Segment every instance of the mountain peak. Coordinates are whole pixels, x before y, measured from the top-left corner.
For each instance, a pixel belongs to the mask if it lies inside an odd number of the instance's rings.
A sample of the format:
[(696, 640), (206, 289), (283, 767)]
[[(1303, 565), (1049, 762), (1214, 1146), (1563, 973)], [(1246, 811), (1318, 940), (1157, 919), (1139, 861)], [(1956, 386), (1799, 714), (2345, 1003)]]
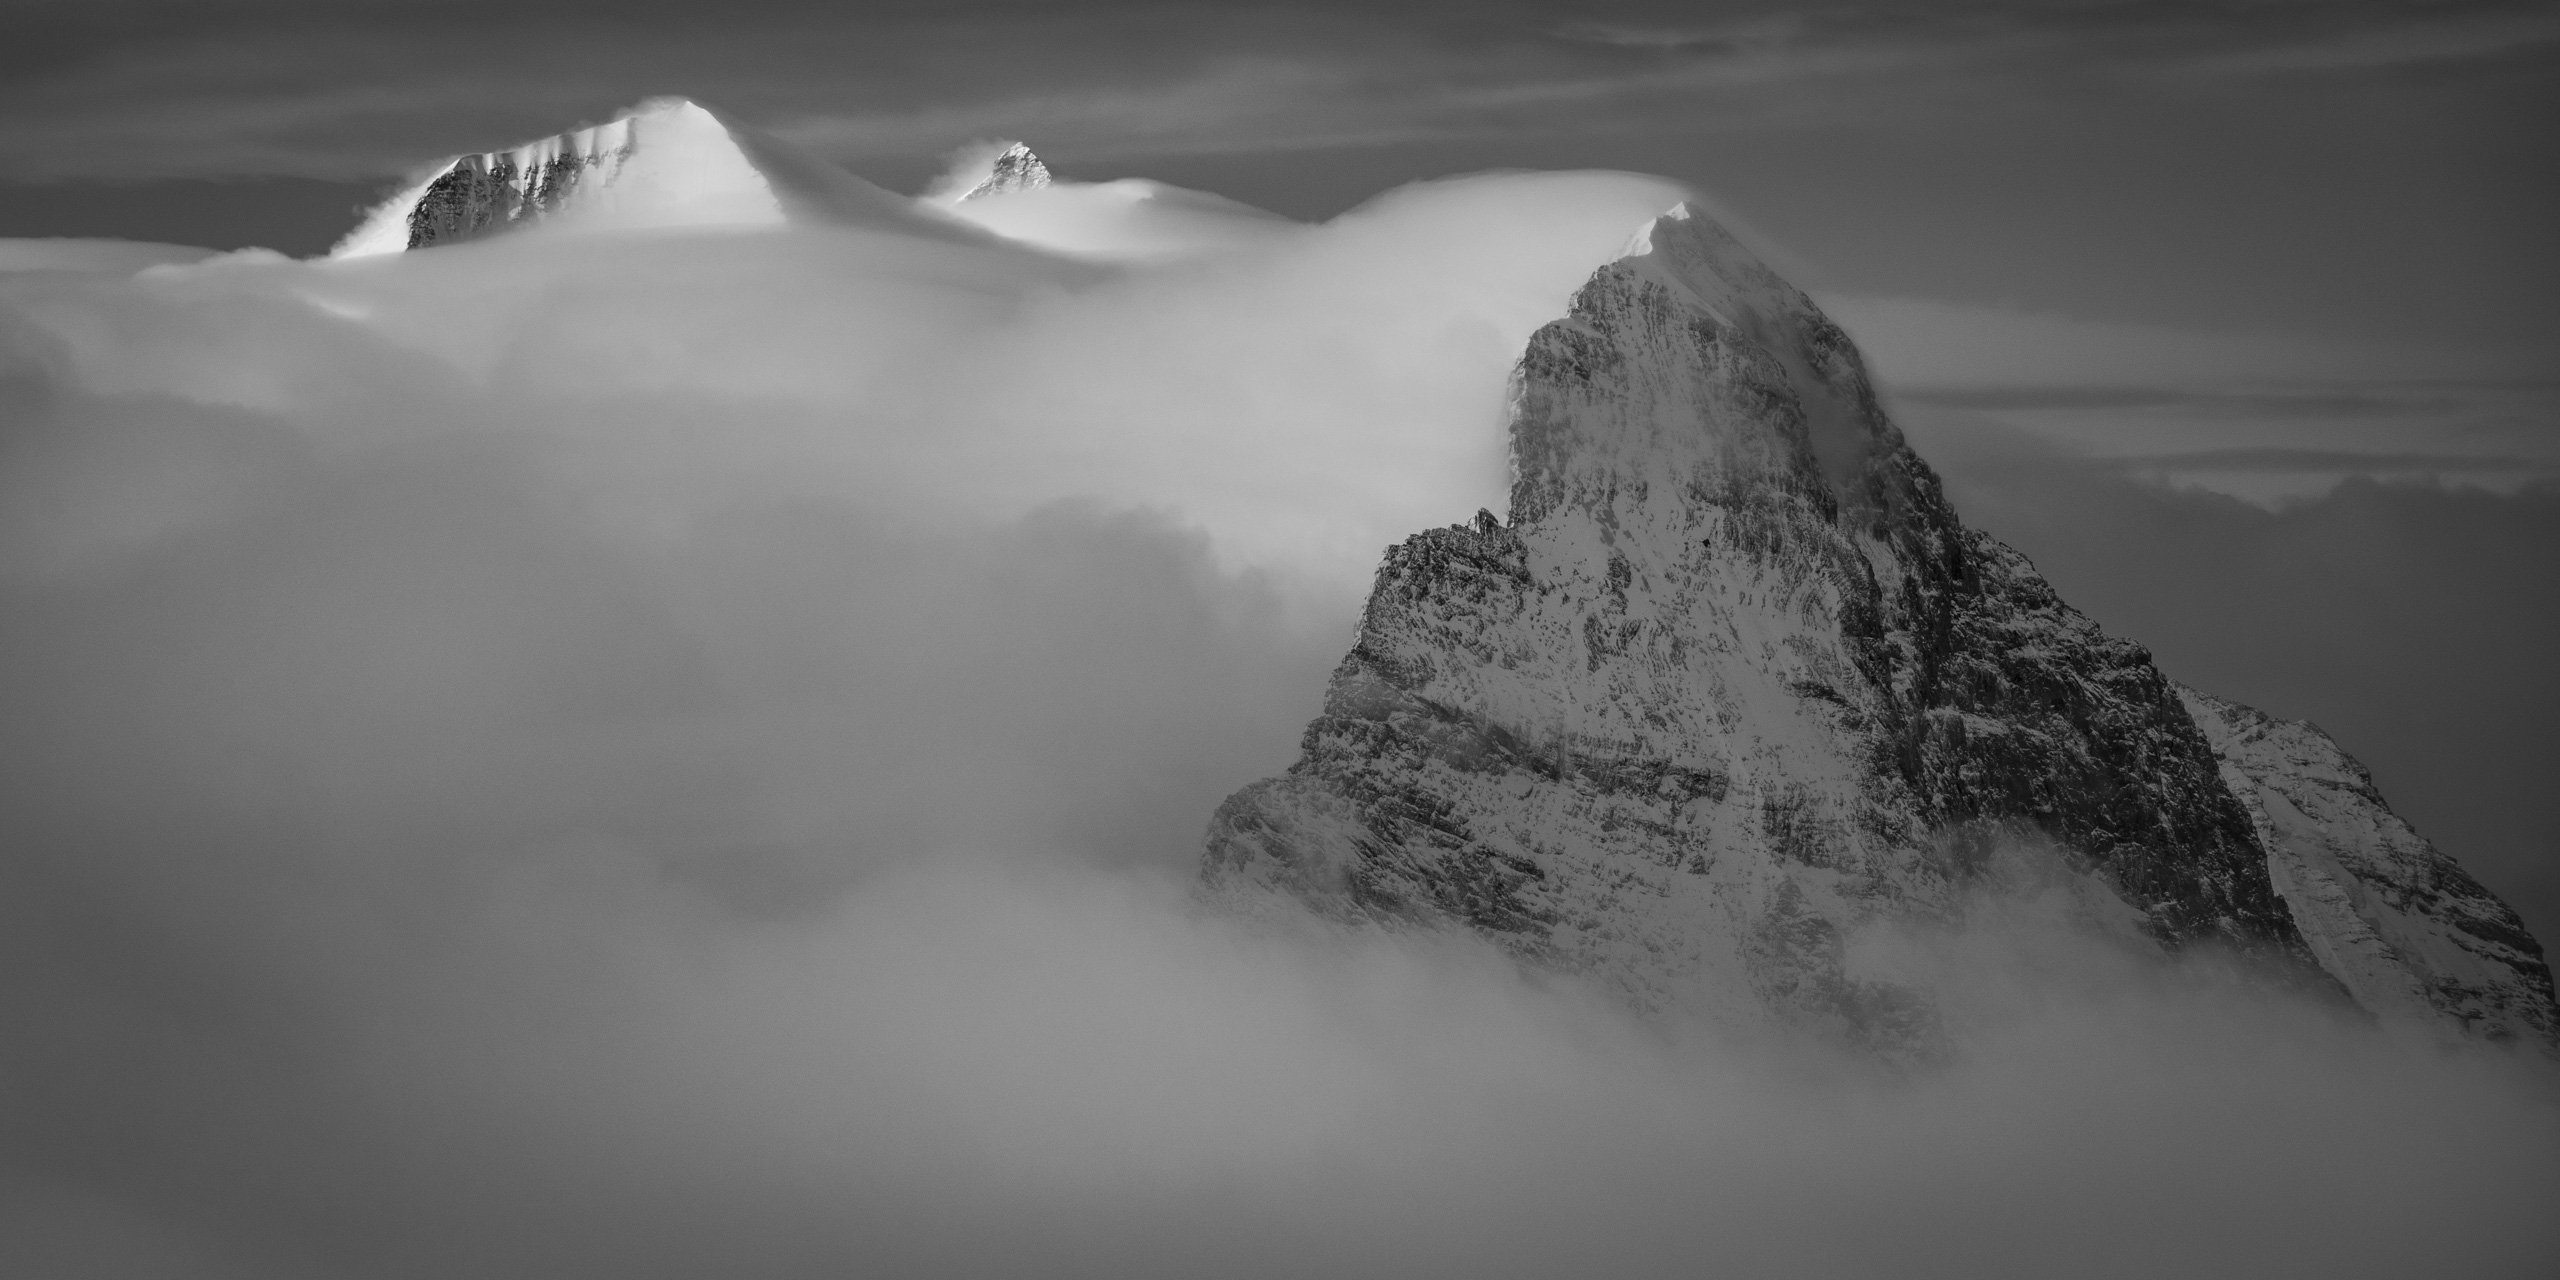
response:
[(1638, 229), (1617, 262), (1686, 301), (1715, 313), (1718, 318), (1752, 330), (1776, 319), (1820, 314), (1810, 298), (1771, 268), (1723, 223), (1683, 200)]
[(1023, 142), (1015, 141), (996, 154), (989, 163), (989, 171), (986, 177), (959, 197), (961, 201), (1049, 187), (1052, 179), (1049, 169)]
[(498, 150), (456, 156), (373, 211), (331, 254), (342, 258), (401, 252), (478, 239), (564, 218), (608, 226), (649, 228), (776, 225), (799, 220), (891, 222), (952, 233), (947, 221), (927, 218), (908, 202), (788, 143), (744, 126), (689, 98), (659, 96), (605, 121)]
[[(1513, 375), (1511, 514), (1419, 534), (1388, 551), (1356, 636), (1288, 773), (1235, 793), (1212, 818), (1202, 861), (1203, 892), (1246, 907), (1277, 893), (1344, 920), (1475, 931), (1523, 960), (1595, 978), (1645, 1007), (1819, 1025), (1893, 1055), (1931, 1050), (1939, 995), (1849, 945), (1870, 926), (1952, 927), (1974, 894), (2061, 878), (2094, 928), (2163, 949), (2224, 946), (2388, 1016), (2501, 1028), (2519, 1039), (2552, 1035), (2551, 996), (2539, 952), (2483, 890), (2440, 894), (2463, 928), (2361, 922), (2359, 867), (2434, 883), (2440, 855), (2396, 834), (2389, 860), (2340, 855), (2328, 881), (2277, 861), (2215, 743), (2147, 654), (2070, 608), (2021, 555), (1962, 523), (1881, 407), (1849, 337), (1717, 221), (1685, 203), (1652, 220), (1528, 342)], [(2501, 947), (2461, 972), (2462, 1005), (2396, 943), (2453, 937)]]
[[(1648, 493), (1683, 493), (1678, 477), (1722, 476), (1718, 483), (1765, 481), (1827, 492), (1832, 505), (1900, 511), (1935, 501), (1912, 493), (1908, 450), (1878, 405), (1855, 346), (1806, 294), (1782, 277), (1717, 220), (1684, 201), (1639, 228), (1620, 257), (1601, 267), (1571, 301), (1567, 316), (1534, 334), (1514, 376), (1521, 409), (1513, 421), (1514, 518), (1538, 519), (1555, 503), (1619, 493), (1628, 481), (1649, 481)], [(1626, 359), (1625, 346), (1656, 330), (1667, 340), (1709, 345), (1701, 360)], [(1600, 399), (1578, 409), (1571, 403), (1588, 393)]]

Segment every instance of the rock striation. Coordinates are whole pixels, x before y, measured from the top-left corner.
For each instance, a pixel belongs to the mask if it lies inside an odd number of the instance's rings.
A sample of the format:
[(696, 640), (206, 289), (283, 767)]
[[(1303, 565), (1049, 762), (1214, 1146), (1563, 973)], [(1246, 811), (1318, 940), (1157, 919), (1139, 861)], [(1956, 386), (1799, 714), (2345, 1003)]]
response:
[[(1847, 335), (1715, 222), (1683, 205), (1654, 221), (1530, 341), (1513, 374), (1510, 515), (1419, 534), (1387, 553), (1357, 633), (1289, 772), (1238, 791), (1213, 816), (1200, 874), (1206, 894), (1248, 908), (1279, 894), (1346, 921), (1476, 930), (1526, 961), (1596, 978), (1646, 1008), (1814, 1026), (1884, 1050), (1927, 1045), (1933, 1022), (1931, 993), (1862, 962), (1854, 939), (1879, 921), (1950, 919), (2001, 847), (2047, 841), (2154, 947), (2226, 947), (2324, 986), (2316, 962), (2369, 1006), (2373, 981), (2338, 973), (2331, 916), (2309, 933), (2283, 866), (2272, 873), (2263, 817), (2187, 703), (2140, 646), (2109, 636), (2065, 603), (2018, 553), (1959, 522), (1931, 472), (1887, 419)], [(2530, 941), (2480, 907), (2480, 938), (2520, 979), (2498, 1016), (2548, 1036), (2549, 986)], [(2439, 987), (2426, 1009), (2456, 1017)]]

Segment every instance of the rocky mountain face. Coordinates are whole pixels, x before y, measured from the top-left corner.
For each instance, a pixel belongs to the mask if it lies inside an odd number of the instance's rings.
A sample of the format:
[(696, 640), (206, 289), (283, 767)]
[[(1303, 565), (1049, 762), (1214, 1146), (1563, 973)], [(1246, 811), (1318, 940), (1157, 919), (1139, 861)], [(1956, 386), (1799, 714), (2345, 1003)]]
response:
[[(1713, 221), (1681, 207), (1655, 221), (1531, 340), (1514, 373), (1510, 515), (1419, 534), (1388, 552), (1357, 632), (1291, 770), (1231, 796), (1213, 817), (1200, 876), (1208, 895), (1248, 908), (1280, 893), (1344, 920), (1475, 929), (1526, 961), (1597, 978), (1647, 1008), (1810, 1025), (1889, 1052), (1927, 1047), (1933, 1019), (1930, 993), (1864, 961), (1855, 939), (1877, 922), (1953, 919), (2004, 848), (2046, 842), (2098, 890), (2091, 911), (2166, 950), (2212, 942), (2324, 985), (2315, 962), (2377, 1013), (2490, 1021), (2550, 1033), (2548, 973), (2511, 915), (2412, 836), (2328, 879), (2343, 904), (2306, 912), (2316, 876), (2270, 856), (2269, 815), (2301, 813), (2299, 767), (2235, 751), (2221, 722), (2194, 712), (2138, 645), (2103, 635), (2008, 547), (1964, 527), (1883, 411), (1846, 335)], [(2418, 934), (2452, 910), (2474, 945), (2450, 986), (2383, 1008)], [(2403, 915), (2369, 930), (2394, 950), (2357, 949), (2350, 925), (2386, 902)], [(2361, 773), (2341, 755), (2319, 767)]]
[(1046, 165), (1023, 143), (1015, 142), (993, 157), (987, 177), (959, 197), (962, 201), (1026, 190), (1037, 190), (1051, 186), (1052, 178)]
[(482, 236), (520, 222), (538, 219), (567, 205), (578, 189), (607, 186), (631, 152), (627, 121), (564, 136), (513, 152), (462, 156), (430, 183), (408, 211), (406, 248), (414, 249)]
[(2267, 857), (2270, 876), (2321, 966), (2393, 1029), (2424, 1035), (2458, 1031), (2490, 1041), (2560, 1043), (2550, 968), (2517, 914), (2391, 812), (2365, 769), (2316, 726), (2281, 719), (2182, 687), (2179, 693), (2218, 754), (2225, 782), (2246, 807)]

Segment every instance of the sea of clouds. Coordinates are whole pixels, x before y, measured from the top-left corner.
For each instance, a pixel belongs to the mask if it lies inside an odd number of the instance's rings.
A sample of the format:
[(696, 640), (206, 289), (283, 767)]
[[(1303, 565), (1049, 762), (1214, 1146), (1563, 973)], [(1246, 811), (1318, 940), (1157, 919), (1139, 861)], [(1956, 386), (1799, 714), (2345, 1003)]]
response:
[(2559, 1244), (2560, 1094), (2540, 1062), (2399, 1046), (2333, 1008), (2071, 938), (2030, 898), (1987, 909), (1976, 934), (1901, 942), (1956, 989), (1967, 1038), (1952, 1062), (1899, 1074), (1809, 1046), (1652, 1022), (1459, 938), (1400, 938), (1206, 914), (1187, 893), (1207, 814), (1235, 786), (1286, 767), (1385, 544), (1503, 503), (1503, 377), (1526, 336), (1677, 191), (1653, 179), (1591, 174), (1476, 178), (1400, 190), (1339, 219), (1127, 263), (871, 226), (594, 234), (559, 227), (418, 255), (334, 263), (71, 245), (17, 251), (0, 281), (0, 1218), (0, 1272), (51, 1277), (2366, 1274), (2535, 1274)]

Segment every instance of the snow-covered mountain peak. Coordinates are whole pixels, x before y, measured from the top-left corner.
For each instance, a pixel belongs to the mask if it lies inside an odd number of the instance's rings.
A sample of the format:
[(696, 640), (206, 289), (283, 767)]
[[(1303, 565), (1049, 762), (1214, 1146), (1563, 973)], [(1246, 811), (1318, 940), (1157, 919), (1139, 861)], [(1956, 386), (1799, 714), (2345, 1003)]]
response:
[(1643, 277), (1731, 322), (1740, 318), (1734, 313), (1745, 307), (1787, 307), (1803, 297), (1757, 259), (1725, 227), (1684, 200), (1638, 229), (1617, 261)]
[[(1621, 504), (1632, 479), (1643, 494), (1674, 495), (1712, 475), (1718, 484), (1768, 483), (1828, 491), (1836, 504), (1901, 511), (1913, 505), (1901, 436), (1883, 416), (1855, 347), (1807, 295), (1777, 274), (1722, 224), (1684, 201), (1638, 229), (1621, 257), (1602, 267), (1575, 297), (1566, 317), (1534, 338), (1517, 374), (1523, 393), (1587, 385), (1594, 376), (1610, 383), (1609, 412), (1514, 414), (1514, 519), (1534, 519), (1577, 493)], [(1706, 338), (1713, 354), (1703, 362), (1625, 359), (1620, 352), (1629, 333), (1656, 332)], [(1741, 388), (1770, 401), (1769, 413), (1706, 412), (1707, 406)]]
[(987, 176), (959, 196), (958, 200), (963, 201), (1027, 190), (1037, 190), (1051, 186), (1052, 179), (1049, 169), (1023, 142), (1015, 141), (996, 153), (989, 162)]
[(363, 257), (466, 241), (557, 220), (620, 228), (755, 227), (805, 220), (889, 223), (950, 233), (955, 225), (926, 215), (909, 202), (790, 144), (742, 125), (688, 98), (654, 98), (610, 120), (497, 150), (459, 156), (437, 167), (376, 209), (331, 252), (337, 258)]
[(1724, 223), (1684, 200), (1638, 229), (1615, 265), (1739, 331), (1755, 343), (1772, 348), (1772, 353), (1791, 360), (1807, 356), (1797, 330), (1826, 327), (1831, 323), (1808, 295), (1772, 268)]
[[(1654, 219), (1526, 344), (1511, 387), (1511, 515), (1423, 532), (1387, 552), (1359, 629), (1289, 772), (1236, 792), (1212, 818), (1201, 869), (1204, 893), (1247, 909), (1277, 893), (1348, 921), (1476, 931), (1525, 961), (1590, 976), (1641, 1004), (1724, 1019), (1810, 1022), (1892, 1054), (1927, 1049), (1944, 992), (1850, 944), (1873, 930), (1956, 928), (2003, 858), (2054, 849), (2099, 916), (2130, 920), (2163, 951), (2214, 944), (2395, 1018), (2529, 1040), (2554, 1034), (2549, 971), (2510, 913), (2387, 818), (2376, 797), (2306, 799), (2353, 770), (2298, 733), (2275, 752), (2190, 708), (2139, 646), (2107, 635), (2064, 602), (2021, 555), (1963, 524), (1880, 405), (1849, 337), (1716, 220), (1684, 204)], [(2296, 832), (2300, 814), (2357, 828), (2326, 844)]]

